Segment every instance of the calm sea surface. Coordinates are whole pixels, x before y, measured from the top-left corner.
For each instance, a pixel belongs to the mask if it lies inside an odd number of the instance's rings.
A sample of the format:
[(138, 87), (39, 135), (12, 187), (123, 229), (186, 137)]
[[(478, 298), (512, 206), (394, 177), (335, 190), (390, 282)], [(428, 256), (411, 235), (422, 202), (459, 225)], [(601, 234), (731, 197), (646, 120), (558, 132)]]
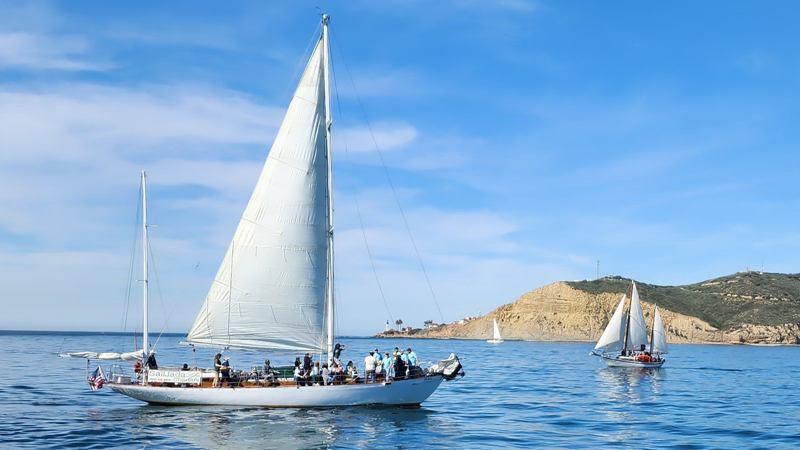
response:
[[(57, 350), (129, 351), (133, 346), (131, 336), (0, 333), (6, 356), (0, 388), (0, 445), (4, 448), (65, 448), (200, 449), (433, 448), (660, 448), (698, 449), (715, 448), (800, 448), (800, 347), (769, 347), (673, 345), (664, 369), (644, 371), (609, 369), (599, 360), (588, 355), (591, 344), (510, 342), (498, 345), (477, 341), (341, 339), (348, 346), (342, 358), (362, 362), (368, 349), (411, 346), (424, 362), (442, 358), (455, 351), (464, 361), (467, 377), (444, 385), (420, 408), (344, 408), (317, 410), (279, 410), (221, 407), (152, 407), (104, 389), (93, 393), (87, 386), (85, 360), (56, 358)], [(194, 354), (174, 337), (163, 337), (156, 346), (160, 365), (194, 364)], [(274, 364), (294, 361), (290, 354), (228, 353), (235, 368), (248, 368), (269, 356)], [(198, 363), (210, 367), (212, 350), (197, 350)]]

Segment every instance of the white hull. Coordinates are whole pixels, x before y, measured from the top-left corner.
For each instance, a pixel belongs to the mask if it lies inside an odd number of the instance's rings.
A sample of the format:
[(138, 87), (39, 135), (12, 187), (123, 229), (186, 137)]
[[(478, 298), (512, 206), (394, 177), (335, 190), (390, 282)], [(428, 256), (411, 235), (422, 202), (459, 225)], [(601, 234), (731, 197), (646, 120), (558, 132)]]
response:
[(444, 379), (440, 376), (395, 381), (391, 383), (365, 383), (349, 385), (267, 387), (211, 388), (189, 387), (161, 387), (110, 383), (106, 385), (114, 391), (151, 404), (164, 405), (213, 405), (294, 408), (351, 406), (376, 404), (383, 405), (419, 405), (431, 395)]
[(649, 362), (638, 361), (630, 357), (622, 357), (623, 359), (619, 357), (612, 357), (605, 355), (595, 353), (594, 355), (601, 357), (604, 360), (608, 367), (627, 368), (661, 368), (665, 362), (665, 360)]
[(488, 343), (497, 344), (502, 343), (505, 341), (502, 339), (490, 339), (492, 340), (487, 340)]

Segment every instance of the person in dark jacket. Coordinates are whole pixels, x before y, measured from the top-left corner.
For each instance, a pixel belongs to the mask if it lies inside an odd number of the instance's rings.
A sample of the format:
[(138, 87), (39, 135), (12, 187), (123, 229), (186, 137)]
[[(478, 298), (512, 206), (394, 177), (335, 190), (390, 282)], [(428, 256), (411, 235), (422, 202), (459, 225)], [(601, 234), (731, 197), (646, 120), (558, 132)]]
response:
[(397, 349), (393, 352), (394, 356), (394, 373), (395, 371), (394, 379), (401, 379), (406, 377), (406, 364), (402, 357), (403, 356), (403, 352)]
[(157, 364), (155, 355), (155, 351), (151, 350), (145, 364), (148, 368), (148, 369), (152, 369), (154, 370), (158, 369), (158, 365)]

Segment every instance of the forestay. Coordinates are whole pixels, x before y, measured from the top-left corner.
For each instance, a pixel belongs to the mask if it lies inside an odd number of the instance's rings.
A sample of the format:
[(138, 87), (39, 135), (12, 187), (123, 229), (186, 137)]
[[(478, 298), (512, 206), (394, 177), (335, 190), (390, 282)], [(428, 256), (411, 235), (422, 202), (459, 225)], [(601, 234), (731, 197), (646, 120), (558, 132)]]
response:
[(622, 350), (625, 332), (624, 319), (624, 309), (627, 296), (623, 295), (603, 334), (595, 347), (596, 351), (601, 349), (605, 352), (613, 352)]
[(645, 321), (637, 289), (635, 283), (633, 283), (631, 304), (629, 318), (630, 324), (628, 328), (628, 344), (627, 348), (639, 351), (642, 345), (648, 345), (648, 337), (646, 329)]
[(323, 53), (323, 42), (320, 38), (310, 58), (253, 193), (203, 305), (186, 339), (186, 343), (201, 346), (227, 348), (267, 348), (292, 350), (323, 351), (327, 344), (324, 334), (327, 237), (326, 214), (327, 177)]

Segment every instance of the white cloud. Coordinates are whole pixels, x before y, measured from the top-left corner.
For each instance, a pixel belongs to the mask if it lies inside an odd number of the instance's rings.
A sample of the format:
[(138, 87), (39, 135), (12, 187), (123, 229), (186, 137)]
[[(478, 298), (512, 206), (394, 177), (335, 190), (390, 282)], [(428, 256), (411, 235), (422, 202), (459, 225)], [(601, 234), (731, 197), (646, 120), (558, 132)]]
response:
[[(134, 153), (138, 155), (158, 153), (189, 154), (205, 150), (209, 144), (267, 144), (274, 134), (283, 110), (261, 106), (242, 95), (234, 92), (172, 87), (154, 87), (137, 90), (81, 84), (77, 85), (65, 85), (37, 92), (6, 89), (0, 92), (0, 132), (3, 136), (3, 148), (0, 159), (6, 162), (27, 162), (49, 160), (76, 161), (112, 151), (117, 154)], [(159, 147), (152, 146), (156, 142), (162, 142)], [(162, 145), (171, 141), (174, 145)]]
[(16, 32), (0, 34), (0, 67), (14, 68), (64, 70), (69, 71), (104, 71), (111, 68), (111, 64), (86, 61), (80, 57), (87, 49), (87, 42), (80, 37), (66, 36), (55, 37), (39, 36), (27, 33)]

